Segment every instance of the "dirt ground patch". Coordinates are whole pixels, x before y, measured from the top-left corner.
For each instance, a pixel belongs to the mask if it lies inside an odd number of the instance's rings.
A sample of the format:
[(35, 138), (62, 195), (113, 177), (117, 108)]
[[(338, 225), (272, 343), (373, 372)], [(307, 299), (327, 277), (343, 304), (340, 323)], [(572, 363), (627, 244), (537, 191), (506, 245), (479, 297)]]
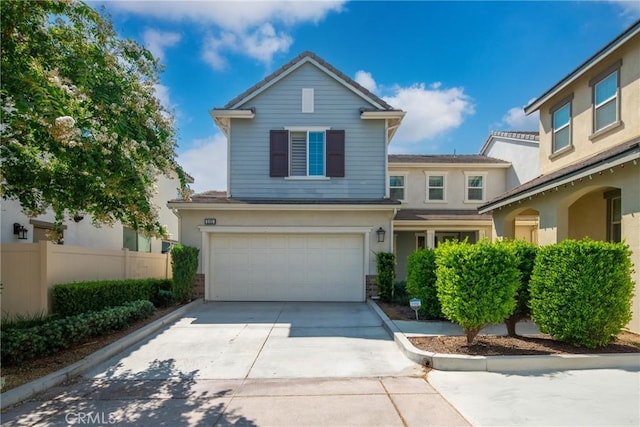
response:
[[(557, 341), (546, 335), (531, 337), (518, 336), (518, 337), (478, 335), (472, 345), (467, 345), (465, 336), (459, 336), (410, 337), (410, 342), (417, 348), (422, 350), (436, 353), (492, 356), (499, 355), (535, 355), (558, 354), (584, 354), (607, 353), (640, 353), (640, 335), (624, 331), (618, 335), (614, 341), (606, 346), (595, 349), (586, 349)], [(379, 306), (391, 320), (415, 320), (415, 313), (410, 307), (393, 304), (378, 302)]]
[(97, 337), (93, 337), (72, 347), (53, 355), (32, 359), (24, 362), (19, 366), (3, 366), (0, 373), (4, 381), (2, 392), (4, 392), (34, 380), (45, 376), (74, 363), (127, 335), (168, 314), (182, 306), (177, 305), (166, 308), (159, 309), (151, 316), (145, 319), (138, 321), (126, 328), (104, 336)]

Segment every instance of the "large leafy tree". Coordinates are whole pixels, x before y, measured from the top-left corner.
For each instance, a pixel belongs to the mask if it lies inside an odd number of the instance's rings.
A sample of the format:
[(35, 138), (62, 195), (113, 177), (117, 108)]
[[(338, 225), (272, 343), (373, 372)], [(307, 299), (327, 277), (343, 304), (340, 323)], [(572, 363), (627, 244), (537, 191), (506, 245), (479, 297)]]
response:
[(90, 213), (96, 224), (110, 224), (119, 221), (149, 235), (163, 236), (167, 232), (158, 220), (157, 208), (152, 202), (157, 176), (177, 173), (184, 195), (189, 195), (184, 173), (175, 162), (175, 136), (172, 116), (155, 97), (154, 85), (159, 81), (160, 65), (149, 51), (134, 41), (120, 38), (114, 30), (109, 19), (84, 3), (77, 1), (24, 1), (6, 0), (1, 2), (1, 48), (0, 193), (2, 197), (18, 200), (26, 214), (34, 216), (52, 208), (59, 233), (66, 216), (82, 213)]

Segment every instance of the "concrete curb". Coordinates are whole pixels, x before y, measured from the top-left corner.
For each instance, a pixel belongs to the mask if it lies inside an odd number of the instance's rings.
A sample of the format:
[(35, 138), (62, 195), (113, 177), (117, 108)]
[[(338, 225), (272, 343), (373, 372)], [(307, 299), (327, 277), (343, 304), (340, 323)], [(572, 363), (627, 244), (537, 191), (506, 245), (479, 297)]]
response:
[(16, 404), (57, 385), (67, 381), (93, 368), (129, 347), (144, 339), (166, 325), (174, 322), (186, 313), (198, 307), (203, 303), (203, 299), (198, 299), (178, 309), (95, 352), (75, 363), (48, 375), (0, 394), (0, 409)]
[(421, 365), (444, 371), (477, 371), (500, 372), (529, 371), (551, 371), (597, 369), (640, 369), (640, 353), (590, 354), (511, 356), (474, 356), (451, 354), (440, 354), (420, 350), (414, 347), (404, 334), (399, 329), (386, 315), (375, 302), (369, 299), (367, 303), (376, 314), (382, 319), (384, 327), (404, 354), (411, 360)]

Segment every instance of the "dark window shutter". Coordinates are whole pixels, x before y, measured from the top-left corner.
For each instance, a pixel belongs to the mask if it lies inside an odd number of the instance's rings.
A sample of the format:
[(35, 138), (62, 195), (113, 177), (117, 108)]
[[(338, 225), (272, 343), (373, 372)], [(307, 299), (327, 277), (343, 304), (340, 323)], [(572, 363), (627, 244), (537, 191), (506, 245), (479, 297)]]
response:
[(326, 177), (345, 177), (345, 130), (326, 130)]
[(284, 177), (288, 176), (288, 130), (270, 130), (270, 177)]

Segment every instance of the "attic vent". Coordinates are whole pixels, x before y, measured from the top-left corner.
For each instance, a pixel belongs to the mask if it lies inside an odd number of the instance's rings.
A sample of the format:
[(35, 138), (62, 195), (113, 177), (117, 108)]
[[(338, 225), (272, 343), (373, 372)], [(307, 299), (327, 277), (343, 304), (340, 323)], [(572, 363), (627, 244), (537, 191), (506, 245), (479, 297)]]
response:
[(314, 113), (314, 88), (302, 88), (302, 113)]

